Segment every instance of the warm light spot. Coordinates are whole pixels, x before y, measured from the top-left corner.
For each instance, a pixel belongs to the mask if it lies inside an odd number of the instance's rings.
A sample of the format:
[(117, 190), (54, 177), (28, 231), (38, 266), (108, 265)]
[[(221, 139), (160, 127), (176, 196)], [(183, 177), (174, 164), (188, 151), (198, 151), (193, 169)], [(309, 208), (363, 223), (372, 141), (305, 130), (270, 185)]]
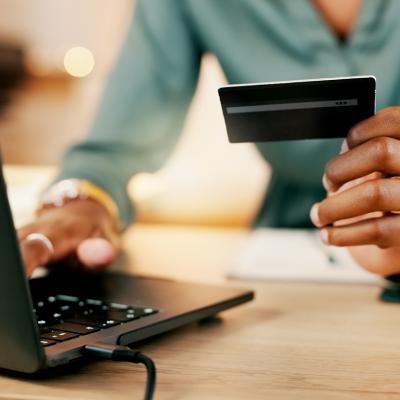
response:
[(95, 65), (95, 60), (93, 55), (91, 51), (84, 47), (73, 47), (67, 51), (64, 57), (64, 67), (67, 72), (71, 75), (75, 77), (81, 78), (89, 75), (92, 71)]
[(155, 197), (165, 191), (166, 182), (163, 178), (160, 173), (138, 173), (130, 181), (128, 190), (130, 195), (135, 201), (139, 202), (148, 200)]

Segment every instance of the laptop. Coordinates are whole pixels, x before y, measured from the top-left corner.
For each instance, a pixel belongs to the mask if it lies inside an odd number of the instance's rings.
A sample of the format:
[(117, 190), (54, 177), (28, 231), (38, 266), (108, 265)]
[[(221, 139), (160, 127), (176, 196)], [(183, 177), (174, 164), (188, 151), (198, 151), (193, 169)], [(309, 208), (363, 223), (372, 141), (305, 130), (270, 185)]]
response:
[(44, 277), (30, 280), (26, 278), (7, 196), (5, 183), (0, 160), (0, 362), (0, 368), (25, 373), (35, 373), (42, 370), (70, 363), (83, 357), (82, 350), (84, 346), (99, 343), (128, 345), (196, 321), (210, 317), (222, 311), (251, 300), (255, 294), (251, 291), (218, 286), (179, 282), (170, 280), (141, 277), (109, 272), (93, 273), (71, 268), (66, 265), (58, 265)]

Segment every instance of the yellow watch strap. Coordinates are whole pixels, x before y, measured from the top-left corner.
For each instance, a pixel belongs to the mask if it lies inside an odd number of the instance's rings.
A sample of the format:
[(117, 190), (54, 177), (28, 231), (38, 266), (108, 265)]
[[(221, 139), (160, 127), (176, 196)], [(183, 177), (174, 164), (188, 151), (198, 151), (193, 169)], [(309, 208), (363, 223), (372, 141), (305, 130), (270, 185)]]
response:
[(94, 200), (98, 202), (106, 209), (113, 219), (118, 225), (119, 222), (119, 215), (118, 208), (116, 204), (109, 194), (104, 190), (98, 186), (89, 181), (85, 180), (79, 180), (79, 183), (81, 194), (87, 198)]

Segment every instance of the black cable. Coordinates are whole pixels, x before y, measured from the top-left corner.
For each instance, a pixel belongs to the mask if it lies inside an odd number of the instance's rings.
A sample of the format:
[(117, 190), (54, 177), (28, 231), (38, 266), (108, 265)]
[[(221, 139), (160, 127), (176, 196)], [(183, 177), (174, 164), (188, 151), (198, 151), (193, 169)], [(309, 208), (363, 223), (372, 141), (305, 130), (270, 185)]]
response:
[(91, 345), (86, 345), (82, 350), (84, 355), (100, 359), (108, 359), (116, 361), (123, 361), (143, 364), (146, 368), (147, 372), (147, 379), (144, 400), (149, 400), (153, 399), (156, 381), (156, 368), (152, 359), (137, 350), (130, 349), (129, 347), (116, 345), (111, 345), (103, 343), (98, 343)]

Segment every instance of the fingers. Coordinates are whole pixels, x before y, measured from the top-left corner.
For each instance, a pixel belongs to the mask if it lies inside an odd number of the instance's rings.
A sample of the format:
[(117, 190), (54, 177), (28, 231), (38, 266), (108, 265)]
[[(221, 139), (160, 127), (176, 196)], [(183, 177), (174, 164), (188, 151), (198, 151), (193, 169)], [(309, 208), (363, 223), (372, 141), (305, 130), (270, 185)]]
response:
[[(50, 229), (44, 226), (32, 226), (28, 229), (24, 228), (24, 232), (20, 232), (20, 236), (26, 235), (20, 241), (21, 252), (25, 266), (29, 276), (36, 267), (60, 260), (76, 252), (78, 258), (82, 265), (91, 268), (101, 268), (107, 266), (115, 259), (117, 251), (117, 247), (113, 244), (113, 240), (100, 232), (93, 236), (90, 232), (83, 229), (78, 233), (73, 226), (60, 225), (58, 229)], [(47, 237), (54, 248), (54, 252), (50, 252), (48, 248), (42, 242), (35, 240), (26, 240), (26, 236), (30, 233), (40, 233)]]
[[(110, 217), (101, 206), (93, 203), (93, 201), (73, 201), (60, 208), (54, 208), (44, 211), (34, 223), (22, 228), (18, 232), (23, 260), (29, 274), (38, 266), (63, 259), (76, 255), (83, 266), (90, 268), (104, 267), (113, 261), (117, 252), (117, 235)], [(27, 236), (32, 233), (38, 233), (44, 235), (51, 243), (54, 251), (50, 253), (48, 248), (40, 242), (27, 240)]]
[(36, 224), (32, 223), (22, 227), (17, 230), (17, 235), (18, 239), (20, 242), (26, 238), (30, 233), (35, 232), (35, 225)]
[(391, 215), (378, 218), (373, 218), (349, 225), (338, 227), (327, 227), (321, 230), (320, 234), (322, 241), (328, 244), (338, 246), (355, 246), (373, 244), (381, 248), (386, 248), (400, 246), (400, 215)]
[(77, 252), (78, 258), (81, 263), (89, 268), (96, 269), (102, 268), (112, 263), (116, 256), (116, 249), (111, 242), (103, 238), (93, 238), (91, 239), (87, 239), (83, 241), (78, 245)]
[(390, 175), (400, 175), (400, 141), (389, 137), (377, 137), (337, 156), (327, 163), (323, 180), (323, 184), (328, 191), (333, 192), (337, 190), (347, 182), (364, 177), (372, 173), (379, 172)]
[(110, 224), (103, 223), (100, 228), (92, 232), (91, 236), (78, 244), (77, 251), (78, 260), (79, 260), (81, 264), (91, 269), (101, 269), (111, 264), (115, 259), (117, 255), (117, 250), (119, 247), (119, 237), (113, 229)]
[(396, 139), (400, 139), (400, 107), (389, 107), (380, 111), (375, 115), (355, 125), (350, 131), (347, 137), (347, 143), (350, 149), (351, 149), (367, 141), (377, 137), (390, 137)]
[[(77, 240), (71, 235), (65, 234), (61, 227), (57, 230), (44, 226), (32, 224), (28, 227), (22, 229), (18, 234), (20, 241), (20, 247), (23, 260), (27, 273), (30, 275), (36, 267), (45, 265), (53, 261), (56, 261), (68, 255), (74, 248), (77, 244)], [(48, 246), (39, 240), (27, 240), (28, 234), (36, 233), (44, 235), (50, 242), (54, 251), (50, 251)]]
[[(370, 271), (379, 264), (379, 274), (385, 269), (381, 266), (387, 264), (387, 259), (393, 260), (397, 259), (400, 248), (400, 217), (397, 213), (400, 209), (400, 181), (397, 177), (400, 173), (400, 107), (390, 107), (379, 112), (374, 116), (359, 123), (351, 129), (344, 143), (341, 153), (330, 161), (326, 166), (323, 183), (328, 192), (328, 197), (312, 207), (310, 214), (311, 219), (316, 226), (320, 228), (321, 239), (327, 244), (339, 246), (348, 246), (352, 249), (362, 249), (362, 254), (358, 259), (362, 265), (369, 265)], [(376, 253), (376, 246), (384, 250)], [(365, 253), (368, 249), (373, 249), (367, 254)]]
[(52, 257), (52, 252), (43, 243), (38, 240), (34, 240), (28, 241), (26, 240), (21, 243), (21, 254), (24, 265), (28, 275), (30, 276), (35, 268), (40, 265), (44, 265), (50, 262)]
[(373, 212), (380, 211), (387, 212), (400, 210), (400, 183), (399, 179), (378, 179), (368, 181), (324, 199), (323, 201), (313, 206), (310, 213), (310, 217), (313, 223), (318, 227), (322, 227), (333, 223), (340, 220), (361, 216)]
[(323, 181), (324, 186), (327, 190), (332, 192), (338, 190), (344, 183), (360, 178), (373, 172), (378, 171), (384, 174), (395, 175), (400, 175), (398, 156), (400, 149), (400, 106), (385, 108), (372, 117), (362, 121), (354, 126), (349, 132), (346, 139), (343, 144), (341, 154), (330, 161), (327, 165)]

